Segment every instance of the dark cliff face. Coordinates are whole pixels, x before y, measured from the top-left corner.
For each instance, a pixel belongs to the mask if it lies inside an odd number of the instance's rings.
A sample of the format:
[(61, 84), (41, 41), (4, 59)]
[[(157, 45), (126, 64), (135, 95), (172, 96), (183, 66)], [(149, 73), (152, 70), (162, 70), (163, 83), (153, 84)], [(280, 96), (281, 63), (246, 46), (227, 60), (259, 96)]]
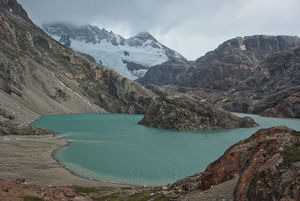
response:
[(238, 86), (241, 81), (245, 80), (262, 61), (269, 56), (274, 53), (291, 49), (300, 46), (300, 38), (291, 36), (272, 36), (256, 35), (242, 38), (238, 37), (225, 42), (219, 46), (216, 50), (209, 52), (204, 56), (196, 60), (196, 68), (190, 70), (179, 77), (178, 82), (180, 85), (201, 88), (225, 90)]
[(155, 66), (151, 67), (147, 72), (144, 77), (137, 79), (139, 80), (136, 81), (145, 86), (151, 84), (160, 85), (175, 84), (178, 77), (180, 75), (186, 72), (187, 72), (190, 67), (190, 66), (189, 62), (178, 59), (173, 59), (162, 64)]
[(10, 12), (18, 16), (19, 16), (28, 21), (30, 21), (26, 12), (22, 7), (16, 0), (0, 0), (0, 9), (9, 11)]
[(223, 103), (223, 107), (231, 111), (248, 112), (270, 116), (285, 117), (300, 118), (299, 102), (300, 100), (300, 48), (296, 48), (296, 49), (273, 54), (261, 63), (249, 76), (249, 78), (244, 81), (233, 91), (228, 94), (228, 99)]
[(271, 91), (275, 89), (283, 88), (287, 85), (293, 86), (300, 85), (300, 47), (290, 51), (286, 51), (274, 54), (270, 56), (259, 65), (250, 76), (246, 81), (246, 85), (251, 88), (259, 88), (264, 91)]

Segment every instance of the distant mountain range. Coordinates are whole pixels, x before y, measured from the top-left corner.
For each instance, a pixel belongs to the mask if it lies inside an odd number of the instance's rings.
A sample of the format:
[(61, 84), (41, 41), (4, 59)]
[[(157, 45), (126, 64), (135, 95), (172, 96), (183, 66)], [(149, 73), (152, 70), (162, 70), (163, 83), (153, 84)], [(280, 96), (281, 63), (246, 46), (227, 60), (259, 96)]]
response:
[(169, 60), (177, 58), (178, 59), (187, 60), (177, 52), (165, 46), (159, 42), (150, 34), (146, 32), (140, 33), (128, 39), (126, 39), (121, 36), (110, 31), (110, 32), (103, 28), (101, 29), (95, 26), (88, 25), (84, 26), (75, 26), (55, 23), (57, 24), (44, 24), (42, 28), (51, 36), (62, 44), (80, 53), (91, 56), (96, 62), (102, 64), (124, 76), (133, 80), (144, 76), (149, 67), (163, 63)]

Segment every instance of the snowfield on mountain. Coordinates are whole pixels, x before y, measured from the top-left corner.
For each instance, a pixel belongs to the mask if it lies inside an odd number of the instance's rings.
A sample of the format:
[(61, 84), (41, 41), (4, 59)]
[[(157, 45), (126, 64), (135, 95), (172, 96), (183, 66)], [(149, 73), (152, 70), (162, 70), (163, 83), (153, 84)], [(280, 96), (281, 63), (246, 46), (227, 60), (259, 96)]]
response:
[[(161, 64), (171, 59), (178, 59), (187, 60), (176, 51), (170, 49), (159, 42), (150, 34), (147, 32), (142, 32), (128, 39), (125, 39), (121, 36), (112, 32), (108, 32), (105, 28), (101, 29), (95, 26), (86, 25), (78, 27), (69, 25), (57, 24), (44, 24), (43, 28), (49, 35), (62, 44), (80, 53), (83, 53), (93, 57), (97, 63), (99, 63), (109, 68), (130, 79), (134, 80), (140, 77), (143, 77), (149, 68), (156, 65)], [(128, 65), (137, 64), (140, 66), (133, 69)]]

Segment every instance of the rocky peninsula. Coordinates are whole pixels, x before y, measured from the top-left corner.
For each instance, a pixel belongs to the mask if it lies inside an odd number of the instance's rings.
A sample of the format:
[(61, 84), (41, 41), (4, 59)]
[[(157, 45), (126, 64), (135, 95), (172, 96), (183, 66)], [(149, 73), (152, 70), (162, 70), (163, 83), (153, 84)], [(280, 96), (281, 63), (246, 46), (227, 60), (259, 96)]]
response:
[(198, 101), (191, 98), (187, 96), (171, 95), (162, 95), (162, 96), (154, 98), (149, 106), (143, 119), (138, 123), (140, 124), (152, 127), (176, 130), (197, 130), (224, 129), (239, 128), (241, 127), (246, 128), (253, 127), (258, 125), (252, 118), (248, 117), (241, 118), (234, 115), (229, 112), (223, 110), (215, 107), (211, 104), (207, 102), (203, 101)]

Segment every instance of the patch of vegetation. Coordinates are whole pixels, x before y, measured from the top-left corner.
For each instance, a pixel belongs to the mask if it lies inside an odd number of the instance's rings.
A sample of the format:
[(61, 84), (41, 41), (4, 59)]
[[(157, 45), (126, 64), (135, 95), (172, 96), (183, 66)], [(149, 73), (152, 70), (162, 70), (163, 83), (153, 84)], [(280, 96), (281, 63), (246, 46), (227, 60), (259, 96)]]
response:
[(132, 187), (122, 187), (122, 190), (132, 190)]
[(98, 201), (121, 201), (126, 200), (128, 199), (124, 199), (124, 193), (123, 195), (119, 193), (115, 193), (107, 196), (96, 198), (97, 197), (92, 197), (93, 200)]
[(300, 131), (298, 131), (294, 130), (294, 132), (293, 130), (291, 134), (295, 136), (300, 136)]
[(151, 197), (149, 192), (143, 192), (139, 193), (136, 193), (130, 196), (129, 197), (129, 201), (146, 201), (150, 199), (150, 197)]
[(17, 41), (19, 46), (21, 49), (22, 50), (24, 50), (29, 49), (27, 43), (27, 42), (22, 36), (18, 36), (20, 37), (17, 37)]
[(83, 196), (87, 195), (91, 193), (95, 193), (99, 191), (97, 190), (99, 189), (93, 188), (84, 187), (76, 186), (71, 187), (75, 190), (76, 194)]
[(156, 201), (170, 201), (173, 199), (169, 198), (165, 197), (166, 196), (160, 196), (162, 197), (158, 197), (153, 200)]
[(152, 199), (155, 201), (168, 201), (171, 199), (162, 195), (157, 197), (156, 198), (153, 194), (161, 190), (161, 187), (156, 187), (156, 188), (145, 190), (142, 191), (131, 195), (127, 192), (125, 192), (113, 193), (113, 194), (101, 197), (92, 197), (93, 200), (98, 201), (146, 201), (150, 199)]
[(23, 201), (43, 201), (43, 200), (37, 197), (31, 196), (26, 196), (22, 197), (23, 199)]
[(283, 165), (288, 165), (295, 162), (299, 162), (300, 160), (300, 143), (298, 143), (296, 144), (291, 146), (285, 147), (285, 148), (281, 153), (281, 154), (283, 157)]
[[(153, 194), (161, 190), (163, 188), (159, 187), (154, 188), (149, 190), (143, 191), (139, 193), (136, 193), (132, 195), (130, 195), (128, 201), (146, 201), (154, 197), (150, 194)], [(158, 197), (153, 200), (158, 201), (168, 200), (164, 197)]]

